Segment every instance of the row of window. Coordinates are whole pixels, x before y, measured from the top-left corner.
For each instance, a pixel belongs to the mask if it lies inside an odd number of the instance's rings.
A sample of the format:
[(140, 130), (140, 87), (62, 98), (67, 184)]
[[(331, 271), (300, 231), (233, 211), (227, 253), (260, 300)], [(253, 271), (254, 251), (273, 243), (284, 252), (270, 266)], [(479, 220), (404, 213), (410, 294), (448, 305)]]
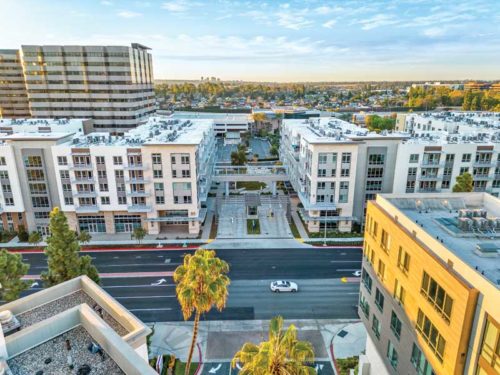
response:
[[(423, 160), (423, 164), (439, 164), (440, 159), (441, 155), (438, 153), (424, 153)], [(483, 153), (479, 152), (475, 154), (475, 163), (492, 163), (492, 153)], [(461, 163), (467, 163), (472, 161), (472, 153), (466, 153), (462, 155)], [(455, 154), (446, 154), (445, 159), (445, 164), (452, 164), (455, 158)], [(409, 163), (418, 163), (419, 161), (420, 154), (410, 154)], [(500, 161), (500, 153), (497, 156), (497, 161)]]

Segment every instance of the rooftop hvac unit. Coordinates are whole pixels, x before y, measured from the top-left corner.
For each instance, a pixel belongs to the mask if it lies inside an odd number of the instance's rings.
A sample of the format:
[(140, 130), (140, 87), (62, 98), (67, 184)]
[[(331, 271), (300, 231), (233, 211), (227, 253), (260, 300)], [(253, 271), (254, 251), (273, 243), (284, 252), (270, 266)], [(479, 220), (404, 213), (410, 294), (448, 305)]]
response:
[(480, 230), (485, 230), (489, 229), (488, 222), (488, 220), (482, 217), (475, 217), (472, 219), (474, 223), (474, 227)]
[(487, 211), (483, 209), (475, 209), (473, 210), (472, 211), (472, 216), (475, 217), (479, 217), (486, 218), (487, 214)]
[(490, 218), (488, 220), (489, 227), (495, 230), (499, 230), (500, 228), (500, 218), (494, 217)]
[(458, 213), (459, 218), (463, 218), (470, 217), (468, 218), (472, 217), (472, 212), (470, 210), (466, 209), (460, 209), (458, 212)]
[(472, 231), (473, 225), (473, 223), (471, 219), (466, 217), (460, 217), (458, 220), (458, 228), (462, 231), (467, 232)]

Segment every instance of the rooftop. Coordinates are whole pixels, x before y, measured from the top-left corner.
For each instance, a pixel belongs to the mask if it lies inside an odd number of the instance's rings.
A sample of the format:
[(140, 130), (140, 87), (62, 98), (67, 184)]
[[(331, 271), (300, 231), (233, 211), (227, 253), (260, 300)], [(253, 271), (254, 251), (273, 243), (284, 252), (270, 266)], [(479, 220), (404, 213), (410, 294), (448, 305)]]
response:
[(388, 139), (392, 138), (401, 139), (405, 139), (409, 137), (408, 133), (392, 132), (383, 131), (379, 133), (371, 132), (367, 129), (345, 121), (335, 118), (319, 117), (321, 118), (313, 118), (305, 120), (301, 119), (288, 119), (283, 121), (284, 126), (288, 128), (294, 136), (298, 133), (310, 143), (346, 143), (371, 139)]
[[(382, 198), (386, 199), (415, 224), (421, 228), (430, 236), (472, 268), (499, 288), (500, 284), (500, 200), (486, 193), (454, 193), (428, 194), (407, 194), (403, 195), (391, 194), (382, 194)], [(443, 259), (446, 263), (449, 259)]]
[(139, 147), (143, 145), (173, 144), (184, 145), (195, 145), (200, 144), (205, 137), (213, 130), (213, 121), (208, 119), (187, 119), (181, 120), (168, 117), (156, 117), (150, 117), (146, 123), (129, 131), (122, 136), (112, 136), (108, 133), (104, 132), (97, 132), (82, 136), (75, 137), (72, 142), (72, 147), (105, 146), (126, 146)]

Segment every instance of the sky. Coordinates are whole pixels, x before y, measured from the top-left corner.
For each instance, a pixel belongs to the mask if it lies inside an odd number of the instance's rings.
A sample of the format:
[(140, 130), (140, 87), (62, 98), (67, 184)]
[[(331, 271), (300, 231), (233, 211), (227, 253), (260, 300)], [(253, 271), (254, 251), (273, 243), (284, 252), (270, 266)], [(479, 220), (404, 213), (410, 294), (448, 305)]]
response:
[(332, 0), (328, 1), (312, 0), (290, 1), (268, 0), (239, 1), (227, 0), (163, 0), (159, 1), (111, 0), (0, 0), (0, 48), (18, 48), (24, 44), (127, 45), (135, 41), (152, 48), (155, 79), (196, 79), (213, 76), (225, 80), (266, 81), (367, 81), (483, 79), (500, 79), (500, 0)]

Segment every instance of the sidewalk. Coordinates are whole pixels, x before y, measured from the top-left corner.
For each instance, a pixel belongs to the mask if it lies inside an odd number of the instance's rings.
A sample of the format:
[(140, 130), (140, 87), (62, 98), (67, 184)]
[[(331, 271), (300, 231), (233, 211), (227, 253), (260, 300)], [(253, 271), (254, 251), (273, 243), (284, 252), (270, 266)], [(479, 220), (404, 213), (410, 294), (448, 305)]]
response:
[[(316, 361), (333, 363), (333, 355), (341, 357), (346, 354), (358, 356), (365, 347), (366, 331), (363, 336), (364, 326), (356, 320), (288, 320), (286, 324), (294, 323), (298, 330), (299, 339), (308, 341), (312, 343), (315, 351)], [(230, 362), (234, 355), (242, 346), (246, 342), (252, 342), (256, 344), (262, 341), (267, 340), (269, 321), (257, 320), (253, 321), (201, 321), (197, 343), (201, 346), (201, 363), (221, 363)], [(154, 333), (152, 337), (149, 356), (153, 357), (159, 354), (173, 354), (184, 362), (187, 358), (192, 336), (192, 322), (172, 322), (170, 323), (155, 323), (154, 328)], [(336, 345), (337, 336), (343, 331), (347, 331), (347, 335), (342, 336), (343, 342), (339, 342), (337, 346), (342, 347), (340, 352), (332, 351), (332, 341)], [(198, 354), (196, 353), (194, 361), (199, 362)]]
[(298, 215), (297, 211), (292, 209), (291, 214), (292, 219), (294, 222), (299, 233), (301, 238), (305, 240), (309, 240), (309, 237), (307, 232), (303, 225), (303, 224)]

